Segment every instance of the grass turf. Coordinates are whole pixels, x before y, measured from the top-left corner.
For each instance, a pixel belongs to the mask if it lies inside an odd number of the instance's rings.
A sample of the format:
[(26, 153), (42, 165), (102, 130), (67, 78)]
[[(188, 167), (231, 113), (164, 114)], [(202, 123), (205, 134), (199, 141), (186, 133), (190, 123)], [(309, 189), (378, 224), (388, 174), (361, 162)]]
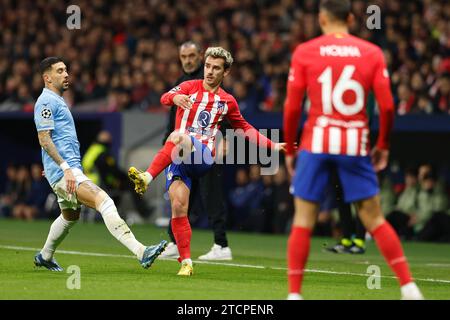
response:
[[(282, 236), (238, 233), (229, 233), (229, 240), (233, 253), (233, 261), (216, 264), (194, 263), (194, 277), (184, 278), (176, 276), (180, 265), (175, 261), (157, 260), (150, 269), (144, 270), (125, 248), (109, 234), (105, 226), (101, 223), (93, 224), (80, 223), (74, 227), (59, 249), (70, 251), (124, 255), (131, 257), (88, 256), (79, 254), (56, 254), (57, 260), (66, 270), (60, 273), (51, 272), (33, 265), (34, 250), (4, 248), (10, 246), (29, 248), (39, 248), (44, 244), (51, 221), (24, 222), (0, 219), (0, 299), (157, 299), (161, 300), (222, 299), (238, 300), (243, 299), (285, 299), (287, 292), (286, 269), (286, 251), (287, 235)], [(323, 246), (333, 244), (333, 240), (324, 238), (313, 238), (302, 292), (306, 299), (399, 299), (399, 290), (397, 282), (379, 254), (373, 242), (367, 243), (367, 252), (363, 255), (339, 255), (322, 252)], [(416, 281), (427, 299), (450, 299), (450, 244), (403, 243)], [(141, 243), (152, 244), (167, 238), (165, 230), (149, 226), (133, 226), (132, 230)], [(209, 250), (212, 244), (212, 233), (206, 230), (193, 230), (192, 255), (194, 259)], [(367, 289), (368, 274), (367, 269), (369, 265), (378, 265), (381, 270), (381, 289)], [(71, 264), (79, 266), (81, 274), (81, 289), (69, 290), (66, 284), (71, 274), (65, 272)], [(234, 266), (224, 264), (239, 264)]]

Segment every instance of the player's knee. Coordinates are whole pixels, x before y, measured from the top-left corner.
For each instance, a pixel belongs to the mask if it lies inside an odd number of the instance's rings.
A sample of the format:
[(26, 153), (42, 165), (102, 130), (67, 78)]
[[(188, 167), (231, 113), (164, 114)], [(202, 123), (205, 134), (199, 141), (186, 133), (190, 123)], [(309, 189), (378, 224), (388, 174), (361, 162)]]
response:
[(177, 145), (182, 144), (184, 144), (190, 140), (189, 136), (185, 134), (177, 132), (173, 132), (169, 135), (168, 140)]
[(167, 140), (168, 141), (169, 141), (175, 144), (179, 144), (181, 141), (183, 134), (182, 134), (178, 132), (172, 132), (169, 136)]
[(172, 206), (172, 212), (173, 216), (180, 217), (178, 216), (183, 216), (187, 214), (188, 204), (183, 201), (179, 199), (176, 198), (172, 200), (171, 208)]
[(114, 204), (113, 200), (112, 200), (106, 192), (102, 190), (103, 191), (98, 192), (96, 196), (95, 197), (95, 206), (96, 210), (100, 211), (101, 207), (106, 203), (110, 203)]
[(356, 203), (357, 207), (357, 211), (360, 218), (365, 228), (370, 232), (374, 230), (379, 226), (384, 223), (385, 220), (382, 212), (381, 207), (379, 196), (375, 196), (368, 199), (363, 200)]

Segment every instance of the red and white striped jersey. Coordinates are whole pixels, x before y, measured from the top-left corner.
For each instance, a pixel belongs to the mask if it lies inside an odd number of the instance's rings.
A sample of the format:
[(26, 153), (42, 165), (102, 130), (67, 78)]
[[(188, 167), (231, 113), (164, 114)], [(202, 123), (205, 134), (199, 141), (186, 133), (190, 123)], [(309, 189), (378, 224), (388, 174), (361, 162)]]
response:
[(311, 104), (301, 139), (300, 149), (309, 151), (313, 153), (323, 153), (356, 156), (366, 156), (369, 152), (369, 139), (368, 116), (366, 110), (366, 103), (369, 92), (373, 90), (380, 107), (380, 129), (377, 143), (377, 147), (381, 149), (389, 149), (389, 136), (393, 123), (394, 107), (389, 78), (383, 54), (380, 48), (369, 42), (347, 34), (332, 34), (319, 37), (298, 46), (293, 54), (287, 86), (288, 90), (284, 113), (284, 136), (287, 143), (288, 154), (292, 154), (301, 112), (301, 102), (306, 91), (311, 102)]
[(214, 154), (215, 138), (224, 117), (228, 119), (231, 125), (235, 129), (241, 129), (245, 132), (245, 136), (251, 141), (267, 148), (273, 148), (273, 142), (262, 135), (242, 117), (237, 103), (234, 97), (219, 87), (215, 94), (204, 89), (203, 84), (203, 80), (190, 80), (182, 83), (172, 89), (168, 92), (162, 95), (161, 102), (163, 105), (172, 106), (174, 97), (179, 94), (188, 95), (193, 103), (192, 108), (188, 110), (178, 108), (176, 114), (175, 131), (187, 134), (194, 137), (206, 145)]

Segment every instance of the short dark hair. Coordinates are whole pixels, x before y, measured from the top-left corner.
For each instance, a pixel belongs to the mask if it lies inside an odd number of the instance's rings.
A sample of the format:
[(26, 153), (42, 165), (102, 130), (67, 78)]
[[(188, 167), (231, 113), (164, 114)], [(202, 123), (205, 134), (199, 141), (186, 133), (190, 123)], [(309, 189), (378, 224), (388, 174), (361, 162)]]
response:
[(324, 10), (328, 12), (330, 14), (336, 19), (343, 22), (347, 21), (348, 16), (351, 14), (351, 1), (349, 0), (321, 0), (320, 5), (320, 10)]
[(194, 46), (198, 52), (201, 52), (202, 50), (199, 44), (198, 43), (191, 40), (190, 40), (188, 41), (187, 41), (181, 44), (179, 48), (181, 49), (185, 47)]
[(61, 58), (57, 57), (47, 57), (41, 61), (39, 67), (41, 75), (43, 74), (51, 68), (53, 64), (55, 64), (59, 62), (64, 62)]

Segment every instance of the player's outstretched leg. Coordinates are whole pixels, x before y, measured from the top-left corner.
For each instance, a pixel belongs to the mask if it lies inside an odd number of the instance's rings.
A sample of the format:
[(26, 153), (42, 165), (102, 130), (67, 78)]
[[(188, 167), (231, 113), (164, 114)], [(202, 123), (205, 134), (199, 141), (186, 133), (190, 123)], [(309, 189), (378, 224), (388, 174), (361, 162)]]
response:
[(153, 179), (151, 175), (147, 172), (143, 172), (134, 167), (130, 167), (128, 171), (128, 176), (135, 186), (135, 192), (141, 195), (145, 193), (147, 191), (148, 187), (148, 186)]
[(311, 235), (318, 209), (318, 205), (312, 202), (306, 201), (296, 197), (295, 200), (295, 214), (293, 224), (288, 242), (288, 279), (289, 291), (288, 300), (302, 300), (301, 289), (304, 271), (310, 248), (310, 241)]
[(81, 183), (77, 190), (77, 199), (84, 204), (99, 211), (109, 232), (120, 242), (130, 250), (138, 259), (143, 268), (149, 268), (155, 260), (164, 250), (167, 244), (165, 240), (156, 245), (147, 247), (145, 246), (137, 240), (124, 220), (121, 218), (113, 201), (103, 190), (90, 181), (86, 181)]
[(51, 225), (47, 239), (41, 251), (36, 254), (34, 258), (34, 262), (35, 266), (40, 267), (44, 267), (52, 271), (63, 271), (63, 269), (57, 262), (53, 257), (56, 249), (68, 234), (70, 229), (76, 224), (79, 218), (80, 210), (62, 209), (62, 213)]
[(55, 271), (60, 272), (64, 270), (57, 262), (54, 258), (50, 258), (50, 260), (45, 260), (40, 252), (37, 252), (34, 258), (34, 263), (36, 267), (44, 267), (49, 270), (51, 271)]
[[(164, 145), (158, 152), (148, 168), (144, 173), (134, 167), (130, 167), (128, 171), (128, 175), (130, 179), (135, 185), (135, 190), (138, 194), (142, 194), (147, 190), (148, 186), (165, 168), (169, 166), (178, 155), (176, 151), (180, 148), (189, 152), (182, 152), (186, 155), (190, 154), (190, 150), (192, 149), (192, 143), (191, 139), (188, 135), (176, 132), (172, 132)], [(175, 147), (179, 146), (179, 148)]]
[(392, 227), (384, 218), (381, 211), (379, 195), (374, 197), (361, 201), (357, 203), (358, 210), (361, 220), (368, 231), (372, 234), (381, 253), (389, 266), (396, 275), (401, 287), (401, 295), (403, 300), (422, 300), (423, 296), (417, 286), (413, 281), (407, 260), (404, 254), (400, 240)]
[(156, 258), (164, 251), (167, 245), (167, 241), (163, 240), (157, 245), (155, 245), (146, 247), (143, 253), (142, 258), (140, 261), (142, 267), (146, 269), (150, 267), (153, 263)]

